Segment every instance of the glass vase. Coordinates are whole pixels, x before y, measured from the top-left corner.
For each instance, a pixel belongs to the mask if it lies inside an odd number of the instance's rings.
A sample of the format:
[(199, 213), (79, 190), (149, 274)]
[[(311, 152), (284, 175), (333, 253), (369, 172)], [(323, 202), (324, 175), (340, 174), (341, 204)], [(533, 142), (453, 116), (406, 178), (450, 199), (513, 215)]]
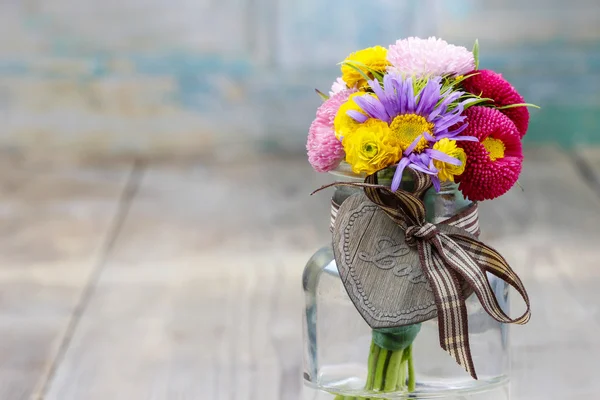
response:
[[(508, 381), (509, 359), (508, 326), (497, 322), (484, 311), (476, 296), (472, 295), (467, 299), (469, 337), (474, 364), (479, 378), (475, 380), (440, 347), (438, 333), (438, 322), (436, 318), (421, 323), (410, 349), (413, 382), (408, 382), (408, 375), (405, 370), (401, 370), (395, 389), (386, 391), (369, 389), (373, 371), (369, 366), (372, 356), (374, 333), (359, 314), (348, 296), (339, 276), (331, 245), (326, 245), (317, 251), (308, 261), (303, 274), (303, 286), (305, 297), (304, 324), (304, 400), (417, 399), (506, 400), (510, 398)], [(438, 223), (455, 215), (470, 204), (453, 183), (443, 185), (439, 193), (431, 188), (423, 197), (429, 222)], [(508, 313), (508, 284), (488, 274), (488, 279), (501, 307)], [(341, 186), (336, 188), (332, 198), (340, 205), (345, 198), (362, 189)], [(410, 190), (410, 181), (403, 180), (402, 187), (406, 190)], [(360, 180), (346, 175), (342, 181)]]

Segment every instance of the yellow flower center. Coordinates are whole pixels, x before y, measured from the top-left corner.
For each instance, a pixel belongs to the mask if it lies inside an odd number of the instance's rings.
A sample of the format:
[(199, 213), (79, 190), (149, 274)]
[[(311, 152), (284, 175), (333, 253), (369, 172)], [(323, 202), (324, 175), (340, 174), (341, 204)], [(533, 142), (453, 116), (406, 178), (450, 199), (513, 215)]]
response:
[(372, 142), (367, 142), (369, 143), (364, 143), (362, 147), (362, 153), (361, 155), (365, 157), (367, 159), (371, 159), (375, 157), (377, 155), (378, 151), (378, 147), (376, 143)]
[(495, 161), (497, 159), (504, 157), (505, 149), (505, 145), (501, 140), (492, 138), (493, 137), (487, 137), (482, 143), (485, 149), (489, 152), (489, 156), (491, 161)]
[[(424, 117), (414, 114), (405, 114), (395, 117), (390, 125), (391, 133), (400, 145), (403, 151), (407, 149), (415, 140), (417, 136), (421, 135), (425, 132), (433, 136), (432, 131), (434, 127), (434, 124), (427, 121)], [(414, 152), (420, 152), (427, 148), (428, 141), (422, 136), (414, 150)]]

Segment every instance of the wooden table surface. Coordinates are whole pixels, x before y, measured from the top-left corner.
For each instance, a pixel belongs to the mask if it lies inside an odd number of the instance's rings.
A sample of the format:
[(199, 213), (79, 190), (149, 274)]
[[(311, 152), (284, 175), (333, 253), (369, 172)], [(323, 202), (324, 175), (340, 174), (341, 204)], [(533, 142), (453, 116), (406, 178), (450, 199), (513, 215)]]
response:
[[(269, 157), (247, 162), (182, 162), (178, 163), (124, 162), (73, 165), (8, 158), (0, 163), (1, 217), (0, 266), (0, 399), (94, 400), (177, 399), (224, 400), (298, 400), (301, 392), (301, 271), (312, 251), (328, 242), (328, 193), (307, 194), (332, 178), (312, 172), (303, 156)], [(516, 188), (503, 198), (481, 205), (481, 221), (485, 239), (504, 254), (523, 279), (532, 298), (533, 318), (527, 326), (512, 328), (513, 399), (540, 400), (569, 398), (600, 399), (600, 268), (600, 150), (563, 151), (555, 148), (529, 149), (521, 183), (526, 191)]]

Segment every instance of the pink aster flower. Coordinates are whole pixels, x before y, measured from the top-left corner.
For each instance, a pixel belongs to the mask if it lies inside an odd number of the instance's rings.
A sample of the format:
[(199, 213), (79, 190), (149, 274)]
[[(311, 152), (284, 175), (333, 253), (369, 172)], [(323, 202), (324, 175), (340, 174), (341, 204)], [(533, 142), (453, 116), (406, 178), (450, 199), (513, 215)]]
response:
[(516, 182), (521, 171), (523, 158), (520, 135), (514, 123), (506, 116), (498, 110), (491, 108), (479, 106), (473, 106), (465, 111), (468, 123), (464, 134), (477, 137), (479, 142), (462, 141), (457, 144), (466, 151), (467, 159), (464, 173), (456, 177), (460, 189), (467, 198), (473, 201), (480, 201), (496, 198), (507, 192)]
[(333, 95), (318, 108), (315, 119), (310, 126), (307, 143), (307, 151), (309, 162), (317, 172), (327, 172), (335, 168), (344, 159), (345, 153), (341, 142), (336, 138), (333, 126), (335, 116), (341, 105), (348, 100), (349, 96), (356, 90), (344, 90)]
[[(483, 97), (492, 99), (495, 105), (499, 107), (514, 104), (519, 104), (525, 102), (523, 98), (511, 84), (503, 78), (501, 74), (495, 72), (490, 70), (481, 70), (477, 71), (472, 71), (475, 75), (466, 79), (463, 83), (464, 88), (469, 92)], [(513, 121), (522, 137), (526, 134), (529, 122), (529, 112), (527, 107), (516, 107), (505, 109), (500, 111)]]
[(410, 37), (406, 39), (398, 40), (395, 45), (391, 45), (388, 50), (387, 59), (393, 65), (388, 69), (406, 75), (410, 75), (420, 77), (426, 76), (463, 75), (467, 72), (473, 70), (475, 65), (473, 54), (464, 47), (452, 45), (441, 39), (433, 37), (426, 39), (422, 39), (414, 37)]

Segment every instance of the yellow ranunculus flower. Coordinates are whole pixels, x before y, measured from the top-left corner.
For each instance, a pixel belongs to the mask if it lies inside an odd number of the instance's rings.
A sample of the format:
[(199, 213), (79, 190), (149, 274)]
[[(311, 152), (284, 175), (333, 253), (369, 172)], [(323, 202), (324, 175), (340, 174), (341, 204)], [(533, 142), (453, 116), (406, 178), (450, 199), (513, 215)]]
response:
[[(364, 65), (377, 72), (386, 73), (387, 67), (391, 65), (387, 60), (387, 49), (381, 46), (373, 46), (350, 54), (343, 62), (351, 62), (353, 61), (358, 63), (356, 66), (366, 75), (372, 79), (374, 78), (370, 72), (362, 66)], [(355, 87), (355, 86), (360, 89), (368, 85), (363, 76), (355, 69), (347, 65), (342, 64), (341, 70), (342, 74), (342, 78), (350, 88)]]
[(355, 131), (361, 124), (357, 122), (351, 117), (347, 115), (347, 111), (351, 110), (355, 110), (360, 112), (364, 114), (361, 108), (355, 103), (353, 99), (357, 96), (365, 95), (365, 93), (356, 92), (352, 94), (345, 103), (342, 104), (336, 114), (334, 121), (334, 129), (336, 137), (340, 139)]
[(454, 182), (454, 176), (460, 175), (464, 172), (467, 158), (465, 151), (461, 148), (456, 146), (456, 141), (444, 138), (434, 144), (433, 149), (441, 152), (451, 157), (458, 159), (462, 164), (458, 166), (438, 160), (433, 160), (435, 168), (438, 169), (438, 176), (441, 181), (450, 181)]
[(401, 149), (390, 134), (390, 130), (388, 124), (383, 121), (375, 119), (370, 119), (360, 125), (354, 131), (343, 138), (342, 142), (346, 155), (346, 162), (351, 165), (353, 172), (371, 174), (398, 162), (402, 156)]

